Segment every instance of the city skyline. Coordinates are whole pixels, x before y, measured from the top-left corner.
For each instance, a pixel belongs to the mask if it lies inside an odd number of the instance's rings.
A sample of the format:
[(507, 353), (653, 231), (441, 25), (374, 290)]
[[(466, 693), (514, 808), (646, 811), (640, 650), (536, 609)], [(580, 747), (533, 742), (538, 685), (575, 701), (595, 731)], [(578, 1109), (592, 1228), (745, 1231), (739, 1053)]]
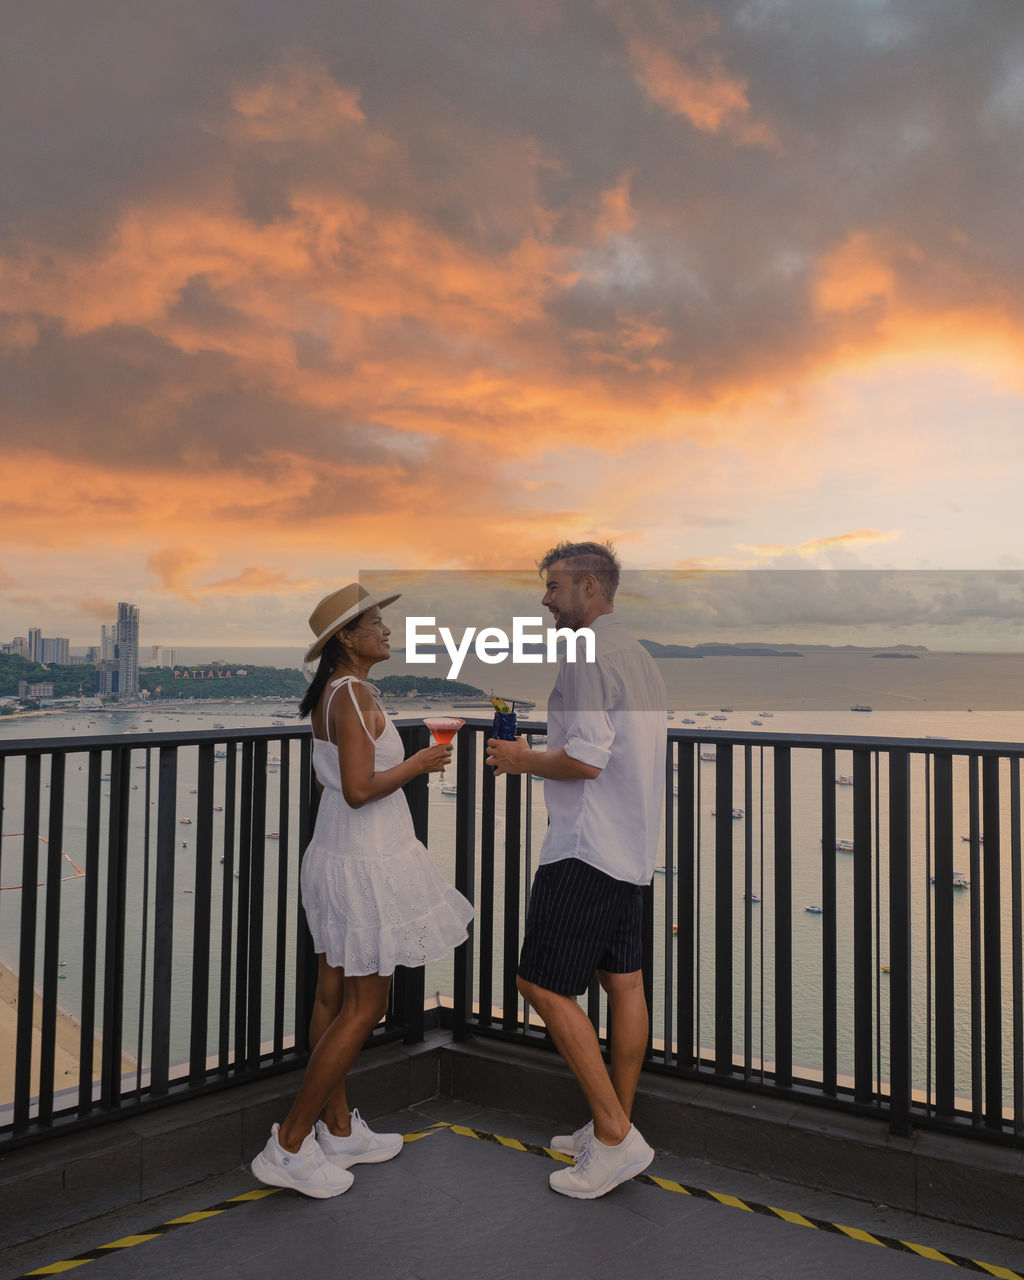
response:
[[(67, 8), (45, 0), (16, 13), (0, 57), (5, 185), (0, 197), (0, 440), (8, 482), (0, 547), (0, 634), (20, 616), (77, 644), (119, 598), (139, 601), (149, 631), (172, 645), (301, 645), (312, 604), (338, 584), (383, 567), (523, 570), (559, 538), (613, 538), (630, 569), (830, 567), (992, 571), (1024, 568), (1012, 521), (1019, 504), (1024, 306), (1018, 153), (1024, 121), (1024, 11), (1017, 0), (723, 0), (632, 0), (629, 4), (475, 0), (428, 7), (392, 0), (356, 10), (252, 0), (241, 36), (233, 4), (161, 10), (109, 3)], [(975, 613), (954, 644), (1002, 647), (1016, 640), (1006, 618)]]

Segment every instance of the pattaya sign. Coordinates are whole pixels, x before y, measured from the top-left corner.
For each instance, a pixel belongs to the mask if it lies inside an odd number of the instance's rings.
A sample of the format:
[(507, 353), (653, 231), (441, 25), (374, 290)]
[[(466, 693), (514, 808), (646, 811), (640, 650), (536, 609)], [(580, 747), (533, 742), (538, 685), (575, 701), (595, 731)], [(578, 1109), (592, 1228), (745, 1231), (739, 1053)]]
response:
[(174, 669), (172, 677), (176, 680), (224, 679), (231, 678), (239, 678), (247, 676), (247, 669), (237, 669), (233, 671), (229, 668), (215, 668), (210, 670), (194, 669)]

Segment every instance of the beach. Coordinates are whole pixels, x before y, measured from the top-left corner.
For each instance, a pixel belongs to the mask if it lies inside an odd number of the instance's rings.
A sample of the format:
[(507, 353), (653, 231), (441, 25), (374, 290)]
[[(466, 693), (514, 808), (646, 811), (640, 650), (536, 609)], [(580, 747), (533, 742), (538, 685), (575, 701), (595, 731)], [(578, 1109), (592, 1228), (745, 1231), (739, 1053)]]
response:
[[(18, 976), (0, 963), (0, 1045), (4, 1046), (0, 1058), (0, 1106), (10, 1104), (13, 1100), (15, 1081), (15, 1056), (12, 1049), (17, 1039), (18, 993)], [(74, 1019), (58, 1008), (56, 1021), (55, 1068), (55, 1091), (78, 1086), (79, 1078), (81, 1028)], [(30, 1095), (35, 1096), (38, 1091), (42, 1017), (42, 998), (37, 992), (34, 999), (33, 1022), (34, 1027)], [(102, 1040), (95, 1037), (94, 1068), (97, 1074), (101, 1060)], [(136, 1068), (133, 1060), (122, 1057), (122, 1072), (132, 1071)]]

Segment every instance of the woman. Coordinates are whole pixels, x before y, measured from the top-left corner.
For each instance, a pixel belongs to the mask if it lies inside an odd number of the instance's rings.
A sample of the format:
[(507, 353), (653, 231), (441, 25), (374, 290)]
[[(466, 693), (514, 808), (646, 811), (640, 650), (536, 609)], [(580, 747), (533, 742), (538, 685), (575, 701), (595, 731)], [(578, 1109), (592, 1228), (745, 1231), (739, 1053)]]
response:
[(373, 665), (390, 657), (389, 633), (380, 612), (398, 596), (377, 599), (354, 583), (322, 599), (308, 619), (316, 639), (305, 657), (308, 663), (320, 656), (319, 667), (299, 710), (312, 715), (313, 760), (321, 795), (315, 830), (301, 865), (301, 894), (320, 969), (310, 1030), (311, 1056), (295, 1103), (251, 1166), (260, 1181), (320, 1198), (342, 1194), (353, 1182), (350, 1165), (388, 1160), (401, 1151), (402, 1135), (372, 1133), (357, 1111), (348, 1112), (345, 1078), (367, 1037), (385, 1015), (394, 965), (418, 966), (435, 959), (466, 938), (473, 907), (445, 881), (413, 831), (411, 817), (401, 787), (419, 774), (439, 772), (451, 758), (451, 745), (433, 745), (404, 759), (401, 738), (366, 678)]

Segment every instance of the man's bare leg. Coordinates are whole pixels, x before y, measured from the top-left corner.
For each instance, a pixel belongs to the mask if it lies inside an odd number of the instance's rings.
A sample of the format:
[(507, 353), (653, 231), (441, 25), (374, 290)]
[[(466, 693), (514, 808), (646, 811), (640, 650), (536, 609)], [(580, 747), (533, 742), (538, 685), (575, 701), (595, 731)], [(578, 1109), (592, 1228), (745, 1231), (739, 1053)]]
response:
[(542, 1018), (561, 1056), (571, 1070), (583, 1093), (593, 1118), (595, 1135), (599, 1141), (608, 1145), (616, 1145), (624, 1140), (630, 1129), (630, 1121), (620, 1102), (603, 1059), (597, 1035), (587, 1015), (574, 998), (549, 991), (519, 977), (517, 982), (520, 993)]
[(625, 1117), (630, 1117), (644, 1057), (646, 1053), (649, 1028), (649, 1018), (641, 971), (624, 974), (599, 971), (597, 976), (608, 996), (610, 1017), (611, 1082)]

